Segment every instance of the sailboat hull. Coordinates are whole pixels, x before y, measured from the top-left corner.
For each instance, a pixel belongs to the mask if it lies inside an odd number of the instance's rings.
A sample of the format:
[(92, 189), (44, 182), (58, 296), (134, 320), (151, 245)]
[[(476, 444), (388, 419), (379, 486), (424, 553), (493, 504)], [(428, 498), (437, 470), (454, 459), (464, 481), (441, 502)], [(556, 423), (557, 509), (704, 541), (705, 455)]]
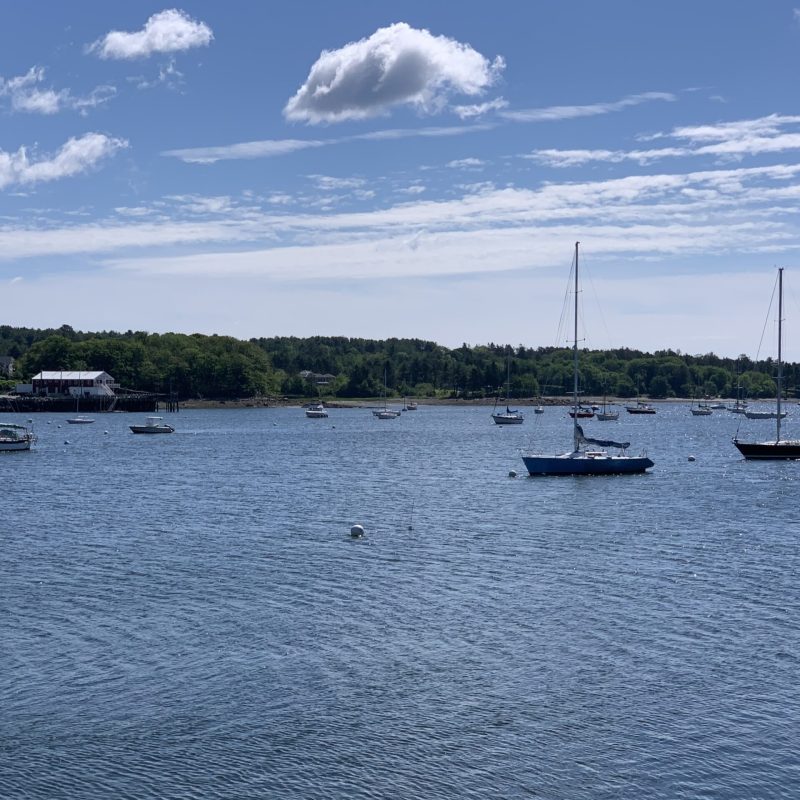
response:
[(800, 441), (792, 441), (786, 440), (774, 442), (747, 443), (734, 440), (735, 445), (746, 460), (800, 460)]
[(530, 476), (577, 475), (609, 475), (642, 473), (654, 466), (654, 462), (645, 456), (634, 457), (630, 456), (615, 456), (602, 452), (580, 452), (553, 456), (535, 455), (523, 456), (523, 461)]
[(506, 414), (493, 414), (492, 418), (497, 425), (510, 425), (521, 424), (524, 422), (524, 418), (520, 415), (511, 412)]

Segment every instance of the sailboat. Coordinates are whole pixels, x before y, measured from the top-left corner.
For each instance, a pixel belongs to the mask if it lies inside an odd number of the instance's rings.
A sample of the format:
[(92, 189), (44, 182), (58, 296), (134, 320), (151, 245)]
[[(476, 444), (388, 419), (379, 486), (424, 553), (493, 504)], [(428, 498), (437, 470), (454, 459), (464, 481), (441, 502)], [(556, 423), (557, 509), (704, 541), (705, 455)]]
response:
[(775, 441), (756, 442), (752, 443), (738, 441), (738, 433), (734, 438), (733, 443), (746, 459), (779, 459), (783, 460), (800, 459), (800, 440), (781, 440), (781, 420), (785, 413), (781, 411), (782, 391), (782, 325), (783, 303), (783, 268), (778, 268), (778, 329), (777, 380), (776, 409), (775, 415), (776, 423), (776, 434)]
[(619, 412), (608, 410), (607, 403), (607, 398), (604, 394), (603, 403), (601, 409), (597, 411), (595, 416), (598, 421), (616, 421), (619, 417)]
[(691, 414), (694, 416), (711, 416), (713, 413), (713, 409), (706, 403), (698, 404), (696, 407), (694, 403), (694, 398), (692, 398), (692, 402), (690, 408)]
[[(511, 410), (507, 404), (505, 412), (497, 412), (495, 403), (495, 409), (492, 414), (492, 418), (495, 423), (499, 425), (520, 424), (524, 423), (524, 417), (519, 411)], [(510, 355), (507, 362), (506, 402), (510, 393)]]
[(387, 396), (387, 381), (386, 368), (384, 371), (384, 384), (383, 395), (384, 405), (383, 409), (377, 410), (373, 410), (373, 415), (377, 418), (382, 420), (398, 418), (401, 415), (401, 411), (388, 408), (386, 396)]
[[(576, 413), (573, 417), (573, 450), (562, 454), (553, 455), (535, 454), (523, 455), (523, 461), (530, 476), (559, 475), (595, 475), (641, 473), (654, 466), (654, 462), (646, 456), (631, 456), (624, 454), (631, 443), (596, 439), (587, 437), (578, 421)], [(573, 361), (574, 370), (573, 389), (573, 411), (577, 412), (579, 406), (578, 401), (578, 292), (579, 242), (575, 242), (574, 260), (575, 301), (574, 318)], [(617, 455), (610, 455), (606, 448), (613, 448), (622, 451)]]

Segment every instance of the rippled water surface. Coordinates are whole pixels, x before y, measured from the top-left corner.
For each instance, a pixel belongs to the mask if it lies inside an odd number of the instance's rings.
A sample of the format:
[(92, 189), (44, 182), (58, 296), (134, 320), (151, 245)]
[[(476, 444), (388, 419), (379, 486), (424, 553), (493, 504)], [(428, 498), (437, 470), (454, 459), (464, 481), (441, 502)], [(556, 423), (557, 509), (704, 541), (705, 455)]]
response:
[[(630, 439), (657, 463), (650, 475), (595, 478), (527, 478), (518, 452), (532, 441), (563, 451), (570, 441), (567, 411), (554, 408), (516, 428), (493, 426), (487, 408), (428, 407), (382, 422), (365, 410), (332, 410), (327, 420), (306, 419), (298, 408), (184, 412), (170, 416), (175, 435), (135, 437), (127, 430), (135, 415), (99, 415), (94, 425), (68, 426), (63, 416), (37, 416), (38, 447), (30, 453), (0, 454), (2, 545), (0, 549), (0, 798), (20, 798), (571, 798), (796, 798), (800, 789), (800, 602), (798, 541), (800, 463), (745, 463), (730, 441), (739, 419), (725, 412), (696, 419), (678, 405), (660, 407), (659, 414), (585, 425), (598, 436)], [(768, 436), (774, 423), (750, 421), (750, 431)], [(352, 523), (365, 525), (365, 539), (349, 538)]]

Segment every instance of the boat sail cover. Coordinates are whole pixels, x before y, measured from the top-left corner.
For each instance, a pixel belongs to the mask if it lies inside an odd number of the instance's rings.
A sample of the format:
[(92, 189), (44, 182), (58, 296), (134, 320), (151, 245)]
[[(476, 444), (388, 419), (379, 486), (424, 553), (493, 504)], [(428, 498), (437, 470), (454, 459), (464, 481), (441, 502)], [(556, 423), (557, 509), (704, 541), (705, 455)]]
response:
[(627, 449), (630, 445), (630, 442), (622, 442), (622, 443), (611, 440), (598, 439), (586, 437), (581, 426), (576, 424), (579, 439), (582, 444), (592, 445), (605, 448), (610, 447), (617, 448), (623, 450)]

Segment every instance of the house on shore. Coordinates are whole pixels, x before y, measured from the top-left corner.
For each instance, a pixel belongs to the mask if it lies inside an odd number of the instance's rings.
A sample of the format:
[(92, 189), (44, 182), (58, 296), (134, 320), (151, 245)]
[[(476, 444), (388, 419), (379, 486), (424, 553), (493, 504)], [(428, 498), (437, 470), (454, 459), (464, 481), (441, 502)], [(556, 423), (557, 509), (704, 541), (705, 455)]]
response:
[(30, 394), (38, 396), (44, 396), (103, 397), (113, 397), (119, 386), (107, 372), (101, 371), (42, 371), (33, 377), (30, 384), (18, 384), (15, 391), (19, 394)]

